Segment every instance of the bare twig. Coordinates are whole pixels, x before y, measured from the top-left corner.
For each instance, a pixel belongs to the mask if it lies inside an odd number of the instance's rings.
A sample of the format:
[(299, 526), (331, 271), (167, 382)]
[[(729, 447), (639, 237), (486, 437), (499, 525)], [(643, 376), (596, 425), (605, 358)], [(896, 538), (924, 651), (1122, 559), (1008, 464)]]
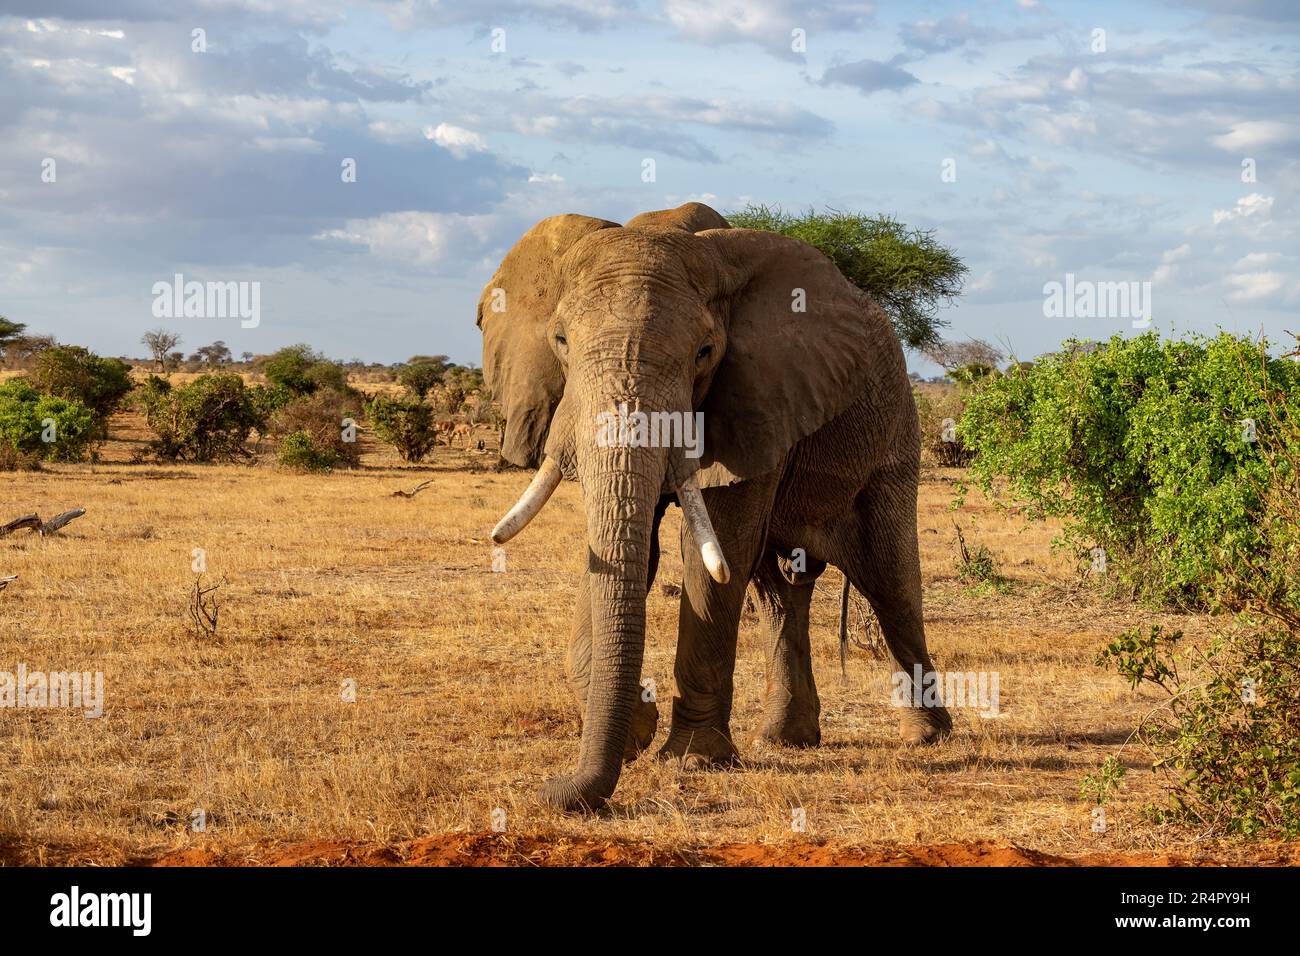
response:
[(10, 575), (12, 576), (0, 577), (0, 591), (4, 590), (10, 582), (17, 580), (18, 575)]
[(400, 496), (408, 499), (412, 498), (421, 491), (433, 483), (434, 479), (430, 479), (422, 482), (409, 492), (398, 490), (392, 492), (392, 496)]
[(217, 635), (219, 612), (219, 606), (215, 593), (225, 582), (224, 578), (221, 584), (216, 584), (205, 588), (202, 583), (202, 574), (195, 580), (188, 607), (189, 615), (199, 635), (213, 637)]

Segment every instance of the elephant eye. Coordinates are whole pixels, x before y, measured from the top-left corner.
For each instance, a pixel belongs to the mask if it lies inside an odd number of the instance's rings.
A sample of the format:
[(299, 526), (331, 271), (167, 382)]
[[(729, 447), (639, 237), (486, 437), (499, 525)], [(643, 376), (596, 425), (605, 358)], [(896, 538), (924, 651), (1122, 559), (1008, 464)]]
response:
[(556, 344), (562, 349), (567, 348), (567, 340), (564, 335), (560, 334), (556, 334), (555, 339)]
[(701, 348), (697, 354), (697, 361), (703, 361), (709, 357), (712, 353), (713, 349), (712, 345), (706, 345)]

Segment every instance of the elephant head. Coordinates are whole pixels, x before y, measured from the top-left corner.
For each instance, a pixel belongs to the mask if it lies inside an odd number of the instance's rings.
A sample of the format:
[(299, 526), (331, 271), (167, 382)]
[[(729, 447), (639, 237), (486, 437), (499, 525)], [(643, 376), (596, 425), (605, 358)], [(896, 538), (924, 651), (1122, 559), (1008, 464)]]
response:
[[(577, 772), (548, 782), (543, 797), (565, 809), (596, 808), (613, 792), (639, 684), (645, 633), (645, 605), (654, 511), (661, 495), (676, 493), (692, 536), (713, 579), (725, 583), (731, 572), (698, 489), (756, 478), (781, 466), (791, 448), (864, 394), (871, 362), (903, 361), (896, 338), (879, 307), (844, 278), (833, 263), (808, 244), (770, 233), (732, 228), (709, 207), (691, 202), (676, 209), (639, 215), (625, 225), (577, 215), (556, 216), (537, 223), (510, 251), (479, 299), (478, 322), (484, 337), (484, 379), (502, 404), (506, 424), (501, 455), (520, 466), (541, 465), (529, 488), (492, 533), (499, 544), (514, 536), (538, 513), (563, 476), (579, 481), (586, 512), (592, 624), (592, 672)], [(703, 416), (702, 454), (653, 442), (602, 440), (602, 426), (619, 410)]]

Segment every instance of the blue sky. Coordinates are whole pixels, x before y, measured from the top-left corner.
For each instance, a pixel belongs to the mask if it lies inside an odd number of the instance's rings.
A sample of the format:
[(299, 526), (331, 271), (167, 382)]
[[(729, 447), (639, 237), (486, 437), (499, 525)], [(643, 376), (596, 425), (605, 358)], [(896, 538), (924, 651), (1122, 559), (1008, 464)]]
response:
[[(482, 353), (473, 318), (478, 292), (509, 245), (538, 218), (566, 211), (619, 219), (696, 198), (724, 211), (754, 202), (890, 213), (954, 248), (970, 268), (966, 294), (944, 313), (950, 338), (988, 338), (1029, 358), (1070, 338), (1133, 333), (1127, 318), (1045, 318), (1043, 285), (1071, 273), (1088, 281), (1151, 281), (1154, 325), (1162, 331), (1296, 331), (1300, 291), (1300, 4), (1270, 0), (1081, 4), (1008, 0), (981, 4), (667, 0), (406, 0), (340, 3), (329, 0), (0, 0), (0, 314), (107, 354), (141, 354), (140, 334), (161, 323), (152, 315), (152, 285), (179, 272), (194, 280), (261, 282), (262, 323), (246, 330), (237, 319), (171, 319), (187, 351), (221, 338), (238, 354), (306, 341), (335, 357), (387, 361), (436, 352), (477, 364)], [(341, 182), (340, 162), (356, 159), (357, 182)], [(42, 181), (44, 159), (56, 160), (56, 181)], [(192, 51), (193, 29), (205, 31), (206, 52)], [(792, 50), (793, 30), (804, 31), (806, 53)], [(655, 182), (642, 181), (645, 159), (655, 160)]]

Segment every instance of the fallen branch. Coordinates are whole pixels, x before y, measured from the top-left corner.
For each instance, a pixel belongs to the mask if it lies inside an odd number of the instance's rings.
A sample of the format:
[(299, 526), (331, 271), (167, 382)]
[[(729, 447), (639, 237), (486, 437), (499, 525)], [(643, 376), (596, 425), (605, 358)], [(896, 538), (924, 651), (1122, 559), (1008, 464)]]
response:
[(409, 492), (398, 490), (392, 492), (392, 496), (400, 496), (408, 499), (412, 498), (421, 491), (433, 483), (433, 478), (422, 482)]
[(6, 537), (13, 532), (25, 528), (38, 533), (42, 536), (56, 532), (73, 520), (85, 514), (85, 509), (78, 508), (64, 512), (44, 522), (35, 513), (17, 518), (0, 527), (0, 538)]
[(4, 590), (10, 582), (17, 580), (18, 574), (5, 577), (0, 577), (0, 591)]

